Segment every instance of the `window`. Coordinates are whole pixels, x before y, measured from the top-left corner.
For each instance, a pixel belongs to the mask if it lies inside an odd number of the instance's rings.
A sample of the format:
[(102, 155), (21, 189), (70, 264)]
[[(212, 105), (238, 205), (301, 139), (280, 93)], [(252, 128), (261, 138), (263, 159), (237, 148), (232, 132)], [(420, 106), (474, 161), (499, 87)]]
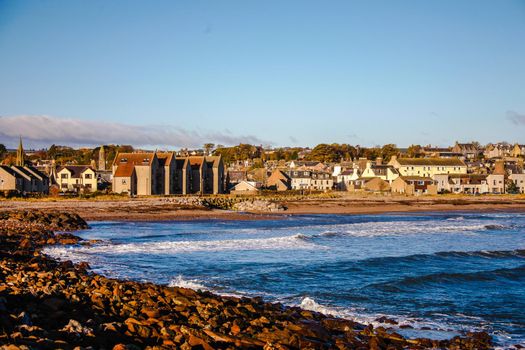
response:
[(91, 189), (92, 187), (92, 185), (90, 184), (86, 184), (85, 187), (87, 189)]
[(85, 179), (92, 179), (92, 174), (85, 174)]
[(62, 183), (61, 186), (61, 188), (67, 188), (67, 184), (66, 183)]
[(122, 179), (122, 185), (126, 185), (127, 182), (126, 179)]
[(68, 178), (68, 174), (66, 173), (62, 173), (61, 176), (62, 179), (67, 179)]

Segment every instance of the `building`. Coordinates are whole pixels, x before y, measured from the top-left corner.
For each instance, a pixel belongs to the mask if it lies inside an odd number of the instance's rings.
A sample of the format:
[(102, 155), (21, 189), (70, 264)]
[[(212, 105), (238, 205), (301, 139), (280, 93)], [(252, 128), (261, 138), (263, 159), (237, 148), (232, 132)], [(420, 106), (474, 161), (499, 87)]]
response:
[(113, 164), (113, 192), (118, 193), (126, 193), (132, 195), (144, 195), (161, 194), (156, 192), (158, 189), (157, 185), (159, 162), (156, 153), (119, 153), (115, 158)]
[(97, 170), (102, 171), (106, 171), (107, 163), (105, 149), (103, 145), (99, 149), (98, 164)]
[(294, 190), (306, 190), (310, 189), (311, 183), (311, 171), (304, 170), (302, 171), (292, 170), (294, 171), (290, 171), (289, 176), (291, 179), (291, 188)]
[(266, 187), (269, 189), (279, 191), (283, 191), (290, 190), (292, 186), (291, 185), (291, 179), (287, 174), (280, 170), (276, 169), (272, 173), (268, 178), (266, 182)]
[(434, 180), (427, 177), (407, 176), (400, 176), (393, 181), (391, 185), (391, 191), (395, 193), (405, 194), (409, 195), (424, 194), (437, 194), (437, 188), (436, 184)]
[(177, 193), (176, 178), (176, 169), (175, 152), (157, 152), (156, 154), (158, 161), (158, 165), (156, 175), (156, 185), (155, 194), (160, 194), (171, 195)]
[(325, 191), (332, 190), (334, 186), (333, 177), (332, 179), (331, 173), (321, 172), (312, 172), (311, 185), (311, 189), (314, 190), (318, 190)]
[(291, 179), (291, 188), (294, 190), (311, 190), (324, 191), (333, 189), (334, 182), (331, 173), (320, 172), (316, 172), (308, 170), (293, 170), (288, 174)]
[(377, 177), (381, 179), (390, 183), (396, 179), (399, 175), (399, 171), (392, 165), (382, 164), (381, 160), (374, 163), (369, 160), (366, 164), (366, 166), (361, 173), (361, 177), (366, 178), (373, 178)]
[(4, 165), (0, 165), (0, 191), (5, 192), (20, 192), (20, 193), (24, 191), (24, 179), (18, 172), (14, 171), (11, 167)]
[(491, 174), (487, 176), (488, 193), (495, 194), (501, 194), (505, 193), (505, 175), (501, 174)]
[(505, 193), (505, 179), (507, 174), (505, 168), (505, 162), (502, 160), (496, 160), (492, 173), (487, 176), (488, 192), (494, 194), (501, 194)]
[(473, 159), (477, 158), (480, 153), (480, 151), (478, 147), (473, 143), (462, 143), (456, 142), (454, 147), (452, 148), (452, 152), (462, 154), (464, 158), (469, 159)]
[(498, 143), (496, 144), (490, 144), (486, 146), (484, 151), (483, 154), (486, 159), (503, 158), (510, 155), (512, 151), (511, 146), (505, 143)]
[(512, 157), (525, 157), (525, 144), (517, 144), (517, 143), (513, 146), (512, 150), (512, 154), (511, 152)]
[(258, 194), (260, 191), (263, 183), (251, 181), (244, 181), (244, 180), (242, 181), (231, 188), (230, 191), (231, 194)]
[(487, 180), (487, 175), (481, 174), (439, 174), (432, 177), (436, 184), (438, 193), (444, 193), (448, 192), (453, 193), (478, 194), (489, 193), (489, 188)]
[(389, 163), (391, 165), (398, 170), (400, 176), (431, 177), (438, 174), (467, 174), (467, 166), (464, 161), (463, 161), (458, 158), (398, 158), (393, 156)]
[(514, 182), (519, 191), (519, 193), (525, 193), (525, 173), (514, 173), (510, 175), (509, 174), (508, 180)]
[(25, 153), (23, 147), (22, 140), (21, 136), (19, 140), (19, 145), (17, 149), (16, 162), (16, 166), (25, 166)]
[(126, 193), (133, 195), (211, 194), (224, 193), (225, 180), (224, 167), (221, 156), (199, 156), (177, 157), (173, 152), (159, 152), (149, 153), (144, 152), (140, 153), (118, 153), (113, 164), (113, 191), (117, 193)]
[(66, 166), (62, 166), (56, 170), (56, 181), (61, 192), (94, 192), (98, 190), (98, 183), (95, 169), (93, 167), (85, 165), (68, 165)]
[(335, 177), (336, 181), (335, 187), (339, 190), (349, 190), (349, 187), (352, 181), (356, 180), (360, 178), (361, 172), (356, 168), (350, 168), (345, 170), (340, 173)]
[(391, 187), (389, 183), (383, 179), (378, 177), (374, 177), (376, 178), (363, 178), (366, 182), (362, 185), (362, 189), (366, 191), (373, 192), (387, 192), (391, 191)]
[(184, 163), (181, 176), (184, 174), (182, 194), (217, 194), (224, 193), (225, 182), (224, 169), (224, 164), (221, 156), (189, 156)]

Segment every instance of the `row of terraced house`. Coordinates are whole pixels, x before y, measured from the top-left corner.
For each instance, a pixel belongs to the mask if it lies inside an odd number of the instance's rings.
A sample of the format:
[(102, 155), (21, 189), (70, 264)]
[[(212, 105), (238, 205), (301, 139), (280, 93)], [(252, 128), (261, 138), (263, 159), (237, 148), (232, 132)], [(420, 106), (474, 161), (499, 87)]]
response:
[(113, 178), (112, 188), (114, 193), (125, 193), (132, 195), (213, 194), (225, 193), (224, 165), (221, 156), (199, 156), (179, 157), (173, 152), (143, 152), (141, 153), (119, 153), (115, 158), (112, 166)]

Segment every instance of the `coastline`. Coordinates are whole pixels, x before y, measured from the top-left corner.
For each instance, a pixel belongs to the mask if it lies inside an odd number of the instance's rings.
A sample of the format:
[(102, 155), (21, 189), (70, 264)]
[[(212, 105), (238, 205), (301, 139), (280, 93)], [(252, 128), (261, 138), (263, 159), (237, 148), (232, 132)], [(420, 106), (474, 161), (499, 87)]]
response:
[(0, 344), (25, 345), (36, 349), (69, 348), (76, 346), (90, 346), (96, 348), (131, 349), (143, 348), (220, 349), (246, 348), (261, 349), (301, 349), (305, 348), (326, 349), (330, 348), (349, 349), (361, 348), (380, 349), (397, 349), (454, 348), (487, 349), (493, 347), (488, 333), (470, 333), (447, 340), (407, 339), (392, 331), (293, 307), (285, 307), (280, 304), (265, 303), (261, 298), (242, 298), (218, 296), (208, 292), (136, 282), (115, 280), (92, 273), (85, 263), (58, 262), (40, 253), (42, 248), (50, 244), (79, 244), (82, 240), (70, 234), (58, 235), (52, 232), (86, 228), (85, 223), (78, 215), (61, 212), (41, 212), (33, 211), (0, 212), (0, 276), (0, 308), (7, 312), (8, 317), (0, 317)]
[(52, 201), (48, 200), (8, 200), (0, 201), (0, 210), (49, 210), (74, 212), (88, 221), (139, 221), (198, 220), (265, 220), (288, 215), (338, 214), (345, 215), (400, 213), (449, 212), (500, 212), (498, 211), (525, 213), (525, 198), (499, 197), (466, 197), (452, 198), (430, 197), (380, 197), (367, 196), (363, 197), (338, 198), (293, 200), (283, 198), (280, 202), (288, 209), (280, 212), (239, 212), (228, 210), (182, 206), (172, 202), (166, 197), (143, 198), (112, 200), (85, 200), (73, 199)]

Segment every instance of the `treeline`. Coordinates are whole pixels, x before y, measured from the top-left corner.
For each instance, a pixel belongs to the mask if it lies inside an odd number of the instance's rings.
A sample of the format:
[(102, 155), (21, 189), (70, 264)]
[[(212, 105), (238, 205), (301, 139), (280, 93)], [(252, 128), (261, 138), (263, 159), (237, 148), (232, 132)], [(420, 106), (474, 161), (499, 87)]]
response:
[(393, 155), (397, 155), (400, 153), (398, 148), (393, 144), (388, 144), (381, 147), (368, 148), (346, 144), (320, 144), (316, 146), (311, 150), (299, 147), (293, 148), (278, 148), (270, 150), (265, 150), (260, 146), (255, 146), (247, 144), (241, 144), (237, 146), (229, 147), (219, 147), (213, 151), (214, 155), (222, 155), (224, 162), (228, 164), (236, 161), (253, 160), (257, 162), (267, 160), (278, 161), (282, 160), (287, 161), (302, 159), (311, 161), (330, 162), (338, 162), (342, 160), (350, 160), (365, 157), (369, 159), (374, 159), (378, 157), (383, 157), (387, 162)]
[(239, 144), (239, 145), (231, 147), (218, 146), (213, 152), (214, 155), (221, 155), (225, 163), (229, 164), (236, 161), (254, 160), (262, 162), (267, 160), (276, 161), (283, 160), (287, 161), (299, 159), (299, 153), (305, 149), (297, 147), (295, 148), (277, 148), (270, 151), (264, 150), (262, 146), (256, 146), (248, 144)]
[[(58, 145), (53, 145), (46, 150), (31, 151), (31, 152), (26, 151), (26, 160), (35, 162), (39, 160), (55, 160), (57, 165), (74, 164), (81, 164), (85, 165), (90, 164), (92, 160), (98, 161), (100, 147), (92, 148), (85, 148), (75, 149), (71, 147)], [(105, 145), (104, 148), (106, 156), (107, 165), (109, 166), (113, 161), (118, 151), (119, 152), (133, 152), (134, 150), (132, 146), (128, 145)], [(0, 163), (7, 165), (13, 165), (16, 161), (16, 151), (8, 152), (4, 145), (0, 144)]]
[[(265, 161), (288, 161), (300, 159), (312, 161), (329, 162), (349, 161), (361, 158), (374, 159), (381, 157), (387, 162), (394, 155), (400, 156), (401, 152), (395, 144), (390, 144), (374, 147), (362, 147), (358, 145), (342, 144), (320, 144), (311, 149), (299, 147), (283, 147), (266, 150), (261, 146), (242, 144), (230, 147), (208, 143), (199, 152), (206, 154), (221, 155), (226, 165), (238, 161), (250, 160), (255, 163), (254, 167), (262, 167)], [(30, 160), (54, 159), (57, 164), (89, 164), (93, 160), (98, 161), (100, 147), (75, 149), (67, 146), (53, 145), (48, 149), (37, 151), (26, 157)], [(133, 147), (128, 145), (104, 145), (107, 163), (110, 165), (118, 152), (134, 152)], [(0, 144), (0, 161), (4, 164), (13, 164), (16, 160), (16, 152), (8, 152), (4, 145)], [(419, 145), (412, 145), (402, 153), (409, 157), (424, 157), (423, 147)]]

